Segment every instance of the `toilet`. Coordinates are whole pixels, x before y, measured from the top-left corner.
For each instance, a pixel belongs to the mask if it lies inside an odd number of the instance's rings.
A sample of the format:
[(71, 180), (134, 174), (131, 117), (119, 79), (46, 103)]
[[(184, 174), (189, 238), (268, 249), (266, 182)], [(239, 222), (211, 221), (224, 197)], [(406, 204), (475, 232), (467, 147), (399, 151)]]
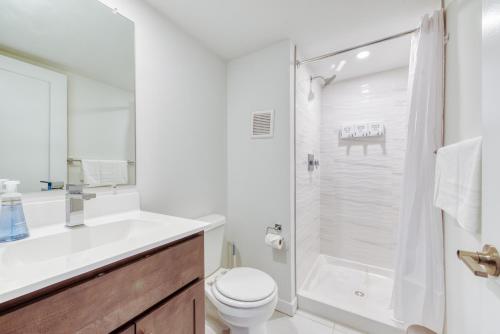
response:
[(266, 321), (272, 316), (278, 300), (278, 288), (273, 278), (266, 273), (255, 268), (239, 267), (228, 269), (221, 267), (224, 235), (225, 216), (212, 214), (198, 219), (209, 224), (205, 229), (205, 297), (210, 302), (206, 304), (208, 314), (214, 310), (220, 318), (230, 329), (230, 334), (267, 334)]

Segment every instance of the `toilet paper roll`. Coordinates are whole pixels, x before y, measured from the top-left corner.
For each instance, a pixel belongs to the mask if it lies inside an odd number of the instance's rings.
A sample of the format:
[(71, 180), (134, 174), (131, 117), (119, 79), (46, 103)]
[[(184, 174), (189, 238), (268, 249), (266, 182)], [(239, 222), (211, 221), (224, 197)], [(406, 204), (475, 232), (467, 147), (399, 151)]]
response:
[(265, 243), (269, 246), (275, 249), (279, 249), (278, 250), (282, 249), (284, 241), (283, 237), (279, 235), (271, 233), (267, 233), (265, 237)]

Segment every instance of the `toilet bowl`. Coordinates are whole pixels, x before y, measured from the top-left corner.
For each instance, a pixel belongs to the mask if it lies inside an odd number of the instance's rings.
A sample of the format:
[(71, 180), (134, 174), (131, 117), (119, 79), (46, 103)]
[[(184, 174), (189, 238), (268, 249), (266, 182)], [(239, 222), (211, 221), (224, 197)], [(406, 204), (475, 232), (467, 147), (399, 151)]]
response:
[(205, 283), (205, 293), (207, 298), (216, 309), (220, 317), (228, 326), (231, 330), (231, 334), (263, 334), (267, 333), (265, 325), (266, 321), (272, 316), (278, 300), (276, 283), (269, 275), (257, 269), (244, 267), (229, 269), (222, 269), (207, 279)]
[(210, 223), (205, 229), (205, 292), (206, 298), (211, 305), (207, 305), (208, 313), (213, 307), (220, 318), (230, 329), (232, 334), (267, 334), (266, 321), (272, 316), (278, 300), (278, 291), (276, 283), (271, 276), (255, 268), (241, 267), (230, 269), (221, 268), (223, 236), (225, 217), (218, 215), (211, 215), (198, 219)]

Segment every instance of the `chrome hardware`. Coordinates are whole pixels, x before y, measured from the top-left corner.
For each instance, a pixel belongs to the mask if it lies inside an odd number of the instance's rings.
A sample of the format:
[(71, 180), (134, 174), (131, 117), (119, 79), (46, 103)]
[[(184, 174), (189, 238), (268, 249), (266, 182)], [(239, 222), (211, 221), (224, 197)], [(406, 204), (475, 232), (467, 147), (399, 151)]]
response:
[[(82, 163), (82, 159), (74, 158), (71, 157), (67, 158), (67, 163), (71, 165), (74, 164), (78, 163), (80, 164)], [(135, 161), (131, 160), (127, 160), (127, 163), (130, 165), (134, 165), (135, 163)]]
[(457, 250), (457, 254), (458, 258), (464, 262), (468, 268), (472, 271), (474, 275), (487, 278), (488, 276), (492, 276), (496, 277), (500, 276), (500, 257), (498, 252), (496, 248), (490, 245), (485, 244), (482, 252), (473, 252), (461, 250)]
[(308, 154), (308, 171), (313, 172), (315, 168), (318, 169), (320, 164), (319, 160), (315, 159), (315, 158), (314, 154)]
[(275, 234), (276, 233), (279, 233), (277, 234), (281, 233), (282, 229), (282, 225), (280, 224), (275, 224), (273, 228), (273, 226), (270, 226), (266, 227), (266, 234), (268, 234), (269, 230), (273, 230)]
[(89, 200), (96, 197), (96, 194), (92, 193), (83, 193), (83, 185), (68, 184), (66, 187), (67, 191), (66, 196), (66, 227), (72, 227), (79, 226), (84, 224), (84, 201)]

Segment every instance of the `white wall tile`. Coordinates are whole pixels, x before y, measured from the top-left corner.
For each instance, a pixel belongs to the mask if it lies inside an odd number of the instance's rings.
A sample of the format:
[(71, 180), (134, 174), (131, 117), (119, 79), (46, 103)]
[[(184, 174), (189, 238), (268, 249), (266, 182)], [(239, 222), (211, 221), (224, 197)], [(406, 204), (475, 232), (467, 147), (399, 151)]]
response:
[(320, 159), (320, 135), (321, 113), (321, 89), (319, 80), (313, 80), (314, 99), (309, 100), (310, 82), (310, 75), (306, 66), (301, 66), (297, 71), (296, 110), (296, 236), (297, 240), (296, 251), (297, 281), (297, 287), (300, 287), (318, 255), (320, 250), (320, 171), (316, 170), (312, 172), (308, 171), (307, 164), (307, 157), (309, 153), (314, 154), (316, 159)]
[[(340, 82), (323, 89), (321, 116), (321, 214), (321, 253), (325, 254), (389, 268), (393, 266), (398, 221), (400, 192), (407, 130), (407, 67)], [(385, 137), (379, 137), (345, 140), (340, 140), (338, 132), (342, 124), (367, 121), (380, 121), (385, 123), (386, 132)]]

